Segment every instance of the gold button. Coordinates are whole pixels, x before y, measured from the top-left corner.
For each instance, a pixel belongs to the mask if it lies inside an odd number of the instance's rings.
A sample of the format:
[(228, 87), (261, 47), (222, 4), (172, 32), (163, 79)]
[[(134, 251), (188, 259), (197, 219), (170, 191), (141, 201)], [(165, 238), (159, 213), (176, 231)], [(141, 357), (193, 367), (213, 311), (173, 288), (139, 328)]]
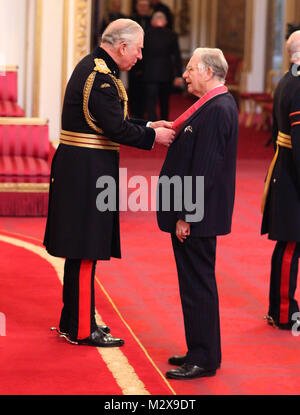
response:
[(276, 183), (276, 178), (274, 178), (273, 181), (273, 183)]
[(54, 182), (54, 178), (52, 178), (51, 180), (52, 184)]

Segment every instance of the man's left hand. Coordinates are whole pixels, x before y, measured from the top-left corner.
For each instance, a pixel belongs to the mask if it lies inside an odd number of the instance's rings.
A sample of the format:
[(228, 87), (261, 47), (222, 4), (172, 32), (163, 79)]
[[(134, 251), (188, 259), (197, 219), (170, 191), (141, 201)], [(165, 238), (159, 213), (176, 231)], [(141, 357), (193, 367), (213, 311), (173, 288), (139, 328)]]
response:
[(179, 219), (176, 224), (176, 235), (180, 242), (184, 242), (184, 241), (190, 234), (190, 224), (180, 219)]

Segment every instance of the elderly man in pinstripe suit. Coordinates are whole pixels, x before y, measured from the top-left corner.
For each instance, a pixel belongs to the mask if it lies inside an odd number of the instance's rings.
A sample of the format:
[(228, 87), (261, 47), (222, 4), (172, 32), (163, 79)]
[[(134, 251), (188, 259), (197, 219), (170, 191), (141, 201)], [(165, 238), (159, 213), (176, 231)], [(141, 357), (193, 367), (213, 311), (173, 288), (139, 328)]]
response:
[[(236, 161), (238, 134), (238, 113), (235, 101), (224, 85), (228, 67), (222, 51), (218, 49), (199, 48), (195, 50), (183, 76), (188, 86), (188, 92), (200, 98), (181, 120), (176, 138), (169, 149), (160, 174), (160, 179), (165, 178), (180, 177), (185, 184), (185, 177), (191, 177), (190, 188), (185, 185), (178, 193), (173, 189), (169, 211), (164, 211), (161, 204), (160, 181), (158, 187), (158, 196), (159, 206), (157, 214), (158, 224), (161, 230), (171, 234), (172, 242), (177, 268), (184, 321), (187, 347), (187, 354), (183, 356), (174, 356), (169, 359), (169, 363), (180, 367), (167, 372), (167, 377), (174, 379), (188, 379), (214, 375), (221, 362), (221, 355), (218, 294), (215, 277), (216, 236), (230, 234), (235, 192)], [(204, 213), (201, 217), (188, 210), (183, 202), (182, 209), (178, 211), (178, 198), (185, 202), (187, 193), (191, 195), (193, 201), (197, 200), (204, 205)], [(198, 177), (204, 177), (203, 201), (199, 201), (197, 194), (199, 187)], [(194, 202), (194, 208), (197, 212), (197, 207)], [(176, 120), (172, 128), (176, 128)]]

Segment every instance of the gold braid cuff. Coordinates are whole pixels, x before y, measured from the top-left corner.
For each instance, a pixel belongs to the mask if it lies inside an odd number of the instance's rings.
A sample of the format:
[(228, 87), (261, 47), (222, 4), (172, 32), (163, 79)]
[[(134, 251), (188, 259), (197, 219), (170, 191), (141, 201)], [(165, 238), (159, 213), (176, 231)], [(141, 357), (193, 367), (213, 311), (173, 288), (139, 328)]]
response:
[(279, 148), (282, 147), (292, 149), (292, 147), (291, 136), (283, 133), (279, 131), (276, 143), (277, 145), (276, 152), (268, 170), (267, 177), (265, 183), (265, 184), (261, 205), (261, 211), (263, 214), (264, 210), (266, 201), (268, 193), (272, 175), (279, 152)]
[(117, 89), (120, 100), (124, 103), (124, 119), (126, 119), (128, 112), (128, 98), (126, 90), (121, 80), (117, 78), (113, 75), (103, 59), (94, 59), (95, 65), (93, 72), (89, 76), (86, 81), (83, 92), (83, 111), (85, 119), (89, 126), (95, 131), (100, 134), (104, 133), (102, 129), (98, 127), (95, 123), (96, 120), (92, 117), (89, 111), (88, 106), (90, 95), (95, 79), (97, 72), (103, 73), (109, 75), (113, 81)]

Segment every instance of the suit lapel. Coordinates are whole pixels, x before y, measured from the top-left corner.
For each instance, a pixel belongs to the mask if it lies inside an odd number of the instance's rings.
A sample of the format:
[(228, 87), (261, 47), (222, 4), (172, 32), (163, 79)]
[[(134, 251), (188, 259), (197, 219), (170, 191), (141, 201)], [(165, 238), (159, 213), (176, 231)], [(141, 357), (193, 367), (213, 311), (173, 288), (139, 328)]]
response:
[(206, 108), (209, 104), (213, 102), (219, 97), (228, 94), (228, 91), (227, 93), (219, 95), (216, 96), (211, 99), (205, 103), (196, 111), (186, 120), (177, 134), (174, 141), (172, 142), (174, 143), (182, 133), (187, 126), (200, 114), (202, 110)]

